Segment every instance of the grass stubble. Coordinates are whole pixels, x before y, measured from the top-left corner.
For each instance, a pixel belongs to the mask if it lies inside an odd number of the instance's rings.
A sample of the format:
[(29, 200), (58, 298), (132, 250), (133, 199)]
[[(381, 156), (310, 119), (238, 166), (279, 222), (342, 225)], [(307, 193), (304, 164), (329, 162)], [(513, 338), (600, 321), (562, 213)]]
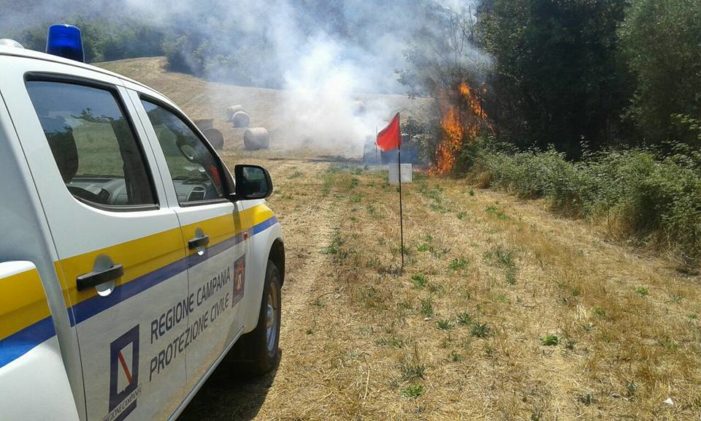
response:
[[(560, 218), (549, 212), (546, 202), (524, 202), (505, 194), (478, 189), (461, 180), (428, 178), (416, 174), (414, 184), (403, 186), (407, 263), (403, 273), (399, 273), (397, 188), (387, 185), (384, 173), (311, 161), (298, 151), (299, 160), (275, 158), (280, 151), (251, 154), (240, 150), (239, 143), (225, 146), (224, 157), (229, 164), (246, 162), (262, 164), (271, 170), (277, 189), (270, 201), (285, 229), (287, 254), (287, 279), (283, 294), (282, 362), (275, 373), (255, 383), (232, 383), (228, 374), (215, 374), (191, 404), (182, 419), (494, 419), (555, 419), (592, 418), (695, 419), (701, 414), (701, 301), (698, 275), (678, 273), (671, 258), (646, 254), (606, 241), (608, 235), (585, 222)], [(162, 59), (115, 62), (116, 70), (156, 86), (181, 104), (193, 118), (214, 118), (227, 139), (238, 139), (242, 133), (225, 125), (223, 112), (233, 96), (256, 99), (245, 106), (257, 118), (273, 118), (257, 122), (276, 131), (272, 106), (278, 100), (275, 92), (244, 87), (212, 94), (205, 83), (184, 75), (163, 72)]]
[[(285, 357), (258, 417), (289, 419), (469, 419), (486, 418), (569, 419), (577, 417), (693, 418), (701, 414), (700, 327), (698, 317), (701, 307), (698, 279), (681, 276), (664, 260), (635, 254), (626, 248), (604, 242), (593, 229), (580, 222), (557, 218), (535, 203), (524, 203), (500, 193), (472, 189), (459, 180), (418, 178), (413, 185), (405, 185), (405, 227), (407, 262), (404, 272), (399, 274), (397, 190), (385, 185), (383, 173), (331, 165), (308, 178), (320, 180), (318, 192), (290, 182), (280, 187), (295, 197), (305, 191), (312, 204), (320, 194), (332, 203), (335, 221), (325, 244), (316, 244), (311, 252), (322, 256), (318, 279), (313, 279), (314, 293), (306, 297), (306, 307), (282, 340)], [(277, 199), (273, 206), (294, 212), (294, 199)], [(662, 403), (672, 397), (673, 405)]]

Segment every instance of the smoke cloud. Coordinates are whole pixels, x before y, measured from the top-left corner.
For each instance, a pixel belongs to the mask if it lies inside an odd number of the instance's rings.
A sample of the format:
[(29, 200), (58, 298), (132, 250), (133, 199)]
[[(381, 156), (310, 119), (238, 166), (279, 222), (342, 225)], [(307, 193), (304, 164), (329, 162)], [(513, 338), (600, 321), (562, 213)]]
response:
[[(423, 46), (418, 36), (428, 33), (438, 36), (451, 36), (429, 16), (432, 9), (444, 9), (461, 16), (475, 17), (478, 0), (272, 0), (268, 1), (250, 0), (125, 0), (121, 3), (105, 0), (78, 3), (70, 0), (0, 0), (3, 14), (0, 18), (0, 30), (29, 28), (46, 22), (62, 22), (76, 16), (116, 19), (136, 17), (152, 25), (200, 38), (199, 51), (182, 51), (186, 59), (195, 60), (197, 54), (215, 53), (225, 57), (219, 62), (210, 60), (204, 70), (205, 77), (222, 80), (231, 66), (236, 66), (245, 77), (233, 82), (282, 88), (283, 93), (275, 116), (285, 122), (284, 144), (292, 148), (325, 144), (345, 145), (346, 153), (359, 154), (366, 138), (385, 125), (395, 112), (423, 107), (386, 94), (404, 95), (409, 89), (399, 81), (400, 72), (408, 67), (407, 52), (410, 47), (431, 49), (431, 45)], [(458, 61), (476, 69), (487, 67), (490, 59), (471, 45), (461, 45)]]

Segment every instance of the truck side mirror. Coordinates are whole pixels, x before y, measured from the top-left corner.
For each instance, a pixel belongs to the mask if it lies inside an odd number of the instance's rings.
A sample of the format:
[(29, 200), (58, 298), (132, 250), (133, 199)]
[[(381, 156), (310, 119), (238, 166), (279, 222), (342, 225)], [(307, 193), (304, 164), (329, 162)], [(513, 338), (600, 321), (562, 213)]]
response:
[(262, 167), (254, 165), (236, 165), (234, 168), (235, 182), (236, 188), (235, 193), (232, 198), (234, 201), (243, 200), (263, 199), (269, 197), (273, 191), (273, 184), (269, 172)]

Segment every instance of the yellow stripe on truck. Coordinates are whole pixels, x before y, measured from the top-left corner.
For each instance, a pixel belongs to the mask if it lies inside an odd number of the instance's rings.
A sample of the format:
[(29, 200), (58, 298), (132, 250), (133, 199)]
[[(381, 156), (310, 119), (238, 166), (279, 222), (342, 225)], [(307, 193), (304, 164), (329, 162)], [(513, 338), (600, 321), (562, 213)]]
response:
[[(186, 240), (195, 237), (196, 228), (200, 228), (211, 238), (208, 247), (212, 247), (248, 230), (257, 224), (273, 217), (273, 212), (265, 205), (261, 204), (234, 214), (221, 216), (191, 224), (184, 227), (166, 231), (62, 260), (55, 263), (57, 273), (61, 274), (61, 283), (69, 305), (73, 306), (96, 296), (98, 292), (93, 288), (79, 292), (76, 286), (76, 278), (86, 273), (86, 268), (91, 268), (99, 255), (108, 255), (115, 264), (122, 264), (125, 268), (125, 274), (116, 285), (124, 285), (146, 274), (159, 269), (180, 259), (182, 255), (182, 247), (186, 247)], [(163, 250), (167, 244), (178, 245), (168, 250)], [(143, 260), (144, 264), (136, 264)]]
[[(76, 278), (86, 272), (86, 268), (91, 268), (98, 256), (108, 254), (113, 261), (126, 267), (124, 277), (116, 284), (123, 285), (177, 261), (182, 258), (184, 245), (183, 236), (191, 238), (198, 227), (210, 236), (210, 247), (232, 238), (273, 217), (273, 212), (265, 205), (261, 204), (235, 214), (214, 218), (184, 227), (182, 234), (180, 229), (170, 230), (55, 262), (56, 271), (59, 275), (67, 304), (72, 307), (97, 295), (94, 288), (81, 292), (77, 291)], [(0, 340), (49, 317), (50, 313), (39, 273), (34, 269), (6, 277), (0, 279)], [(233, 230), (230, 220), (234, 218)], [(167, 244), (175, 247), (166, 249)]]
[(77, 289), (76, 278), (90, 271), (97, 257), (101, 255), (108, 255), (115, 264), (122, 264), (125, 269), (124, 275), (117, 285), (122, 285), (176, 261), (183, 256), (183, 240), (179, 229), (173, 229), (84, 254), (62, 260), (56, 263), (56, 272), (62, 274), (62, 287), (67, 294), (68, 303), (74, 305), (98, 295), (93, 287), (80, 293)]
[(50, 312), (38, 270), (34, 269), (0, 279), (0, 339), (3, 339), (33, 324), (50, 316)]

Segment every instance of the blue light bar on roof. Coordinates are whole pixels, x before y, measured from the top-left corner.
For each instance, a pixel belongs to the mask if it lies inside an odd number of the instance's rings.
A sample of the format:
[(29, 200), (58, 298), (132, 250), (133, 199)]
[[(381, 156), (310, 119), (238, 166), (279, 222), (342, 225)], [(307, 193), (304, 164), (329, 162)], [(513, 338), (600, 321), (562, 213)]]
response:
[(78, 61), (84, 62), (84, 54), (81, 33), (79, 28), (73, 25), (59, 24), (49, 26), (47, 41), (46, 52), (50, 54)]

